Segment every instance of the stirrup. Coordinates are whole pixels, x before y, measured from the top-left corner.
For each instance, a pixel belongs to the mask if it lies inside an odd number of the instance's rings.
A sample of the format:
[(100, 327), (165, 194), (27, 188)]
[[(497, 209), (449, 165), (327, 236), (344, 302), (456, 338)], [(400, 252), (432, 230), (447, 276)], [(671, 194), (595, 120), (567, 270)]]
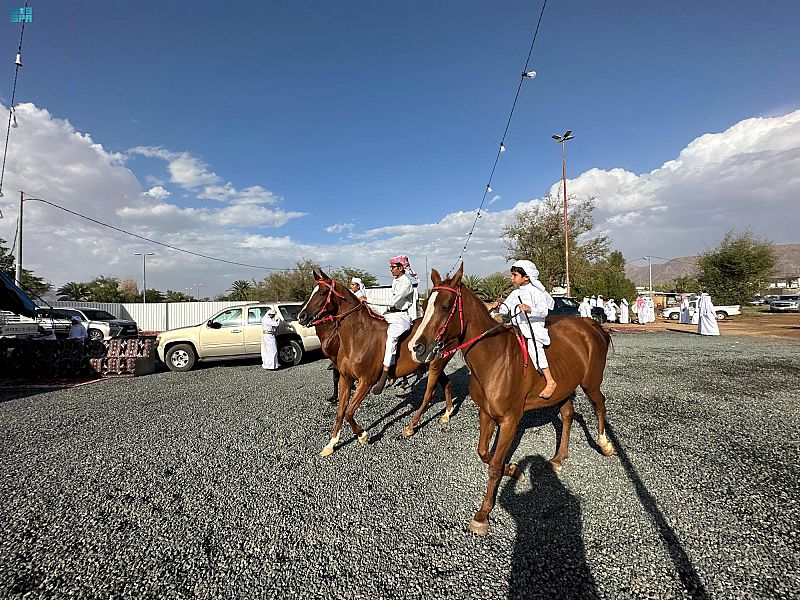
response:
[(384, 389), (388, 378), (388, 371), (382, 371), (382, 374), (380, 378), (373, 387), (371, 391), (373, 395), (380, 395)]

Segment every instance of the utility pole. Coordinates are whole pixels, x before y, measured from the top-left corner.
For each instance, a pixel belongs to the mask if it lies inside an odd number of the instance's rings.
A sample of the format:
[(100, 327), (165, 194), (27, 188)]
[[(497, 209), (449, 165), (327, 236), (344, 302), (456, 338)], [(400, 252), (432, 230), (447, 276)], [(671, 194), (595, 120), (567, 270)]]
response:
[(143, 288), (142, 292), (143, 304), (146, 304), (146, 257), (155, 255), (155, 252), (143, 253), (138, 252), (133, 254), (137, 256), (142, 256), (143, 262)]
[(651, 292), (653, 291), (652, 280), (652, 255), (648, 255), (650, 256), (642, 257), (642, 260), (648, 260), (649, 272), (649, 291)]
[(16, 235), (17, 239), (17, 250), (15, 276), (15, 282), (18, 287), (22, 288), (22, 264), (23, 254), (22, 256), (23, 215), (24, 192), (20, 190), (19, 212), (17, 226), (17, 231)]
[(564, 224), (565, 254), (565, 279), (566, 295), (570, 296), (569, 256), (568, 236), (568, 221), (567, 198), (565, 159), (565, 145), (566, 141), (573, 139), (572, 131), (568, 130), (562, 135), (553, 135), (551, 136), (556, 142), (561, 144), (562, 152), (562, 167)]

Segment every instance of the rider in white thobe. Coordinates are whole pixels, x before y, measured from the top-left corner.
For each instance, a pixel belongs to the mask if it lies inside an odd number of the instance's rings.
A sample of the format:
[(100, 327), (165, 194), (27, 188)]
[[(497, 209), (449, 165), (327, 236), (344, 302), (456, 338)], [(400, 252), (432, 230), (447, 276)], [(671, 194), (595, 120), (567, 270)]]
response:
[(277, 370), (279, 366), (278, 361), (277, 352), (276, 333), (280, 322), (275, 318), (277, 314), (275, 308), (269, 308), (262, 320), (262, 335), (261, 346), (262, 368), (269, 370)]
[(412, 306), (414, 294), (412, 277), (416, 276), (411, 268), (407, 257), (402, 255), (389, 259), (390, 269), (393, 277), (392, 288), (392, 296), (389, 304), (372, 303), (378, 306), (389, 306), (383, 317), (388, 322), (387, 337), (383, 362), (383, 373), (372, 389), (372, 393), (377, 395), (382, 392), (386, 384), (390, 368), (396, 361), (396, 354), (398, 343), (398, 339), (403, 333), (411, 328), (412, 321), (409, 315), (409, 310)]

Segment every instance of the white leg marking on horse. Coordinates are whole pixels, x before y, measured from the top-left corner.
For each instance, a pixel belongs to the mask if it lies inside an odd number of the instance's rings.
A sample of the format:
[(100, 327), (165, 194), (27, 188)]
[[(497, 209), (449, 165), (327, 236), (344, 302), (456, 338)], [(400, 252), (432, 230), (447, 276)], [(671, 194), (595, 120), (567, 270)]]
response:
[(420, 336), (427, 326), (435, 312), (433, 308), (439, 291), (434, 291), (431, 295), (428, 301), (427, 309), (423, 316), (423, 320), (412, 339), (408, 343), (408, 348), (411, 354), (412, 358), (415, 362), (420, 362), (416, 357), (413, 348)]
[(359, 437), (358, 435), (358, 440), (361, 445), (366, 445), (368, 441), (369, 437), (368, 433), (365, 429)]

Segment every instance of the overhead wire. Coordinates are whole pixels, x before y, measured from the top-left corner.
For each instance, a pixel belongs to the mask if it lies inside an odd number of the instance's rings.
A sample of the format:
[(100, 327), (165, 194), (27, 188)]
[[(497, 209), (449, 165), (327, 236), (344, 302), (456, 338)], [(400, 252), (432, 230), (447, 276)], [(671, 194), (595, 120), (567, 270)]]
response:
[[(220, 258), (188, 250), (131, 232), (95, 219), (59, 205), (53, 202), (39, 198), (28, 198), (24, 201), (38, 201), (91, 222), (162, 247), (168, 248), (173, 250), (205, 259), (238, 266), (274, 271), (283, 271), (292, 270), (292, 267), (270, 267), (262, 265), (256, 265), (238, 262)], [(325, 269), (331, 267), (331, 265), (325, 265)]]
[(492, 191), (491, 185), (499, 160), (500, 156), (505, 150), (504, 142), (508, 133), (515, 109), (519, 98), (524, 80), (528, 77), (528, 71), (531, 58), (534, 47), (548, 0), (544, 0), (526, 60), (507, 121), (486, 186), (483, 195), (482, 199), (471, 228), (467, 235), (464, 245), (454, 265), (449, 272), (453, 272), (462, 260), (464, 256), (478, 221), (482, 217), (481, 212), (485, 203), (487, 195)]
[[(0, 170), (0, 198), (2, 195), (2, 191), (9, 141), (11, 124), (15, 109), (15, 97), (19, 71), (20, 67), (22, 66), (21, 61), (22, 49), (25, 26), (25, 19), (22, 19), (22, 23), (17, 56), (20, 60), (15, 60), (15, 71), (9, 110), (6, 135), (3, 156), (2, 167)], [(25, 8), (28, 8), (28, 0), (25, 3)]]

